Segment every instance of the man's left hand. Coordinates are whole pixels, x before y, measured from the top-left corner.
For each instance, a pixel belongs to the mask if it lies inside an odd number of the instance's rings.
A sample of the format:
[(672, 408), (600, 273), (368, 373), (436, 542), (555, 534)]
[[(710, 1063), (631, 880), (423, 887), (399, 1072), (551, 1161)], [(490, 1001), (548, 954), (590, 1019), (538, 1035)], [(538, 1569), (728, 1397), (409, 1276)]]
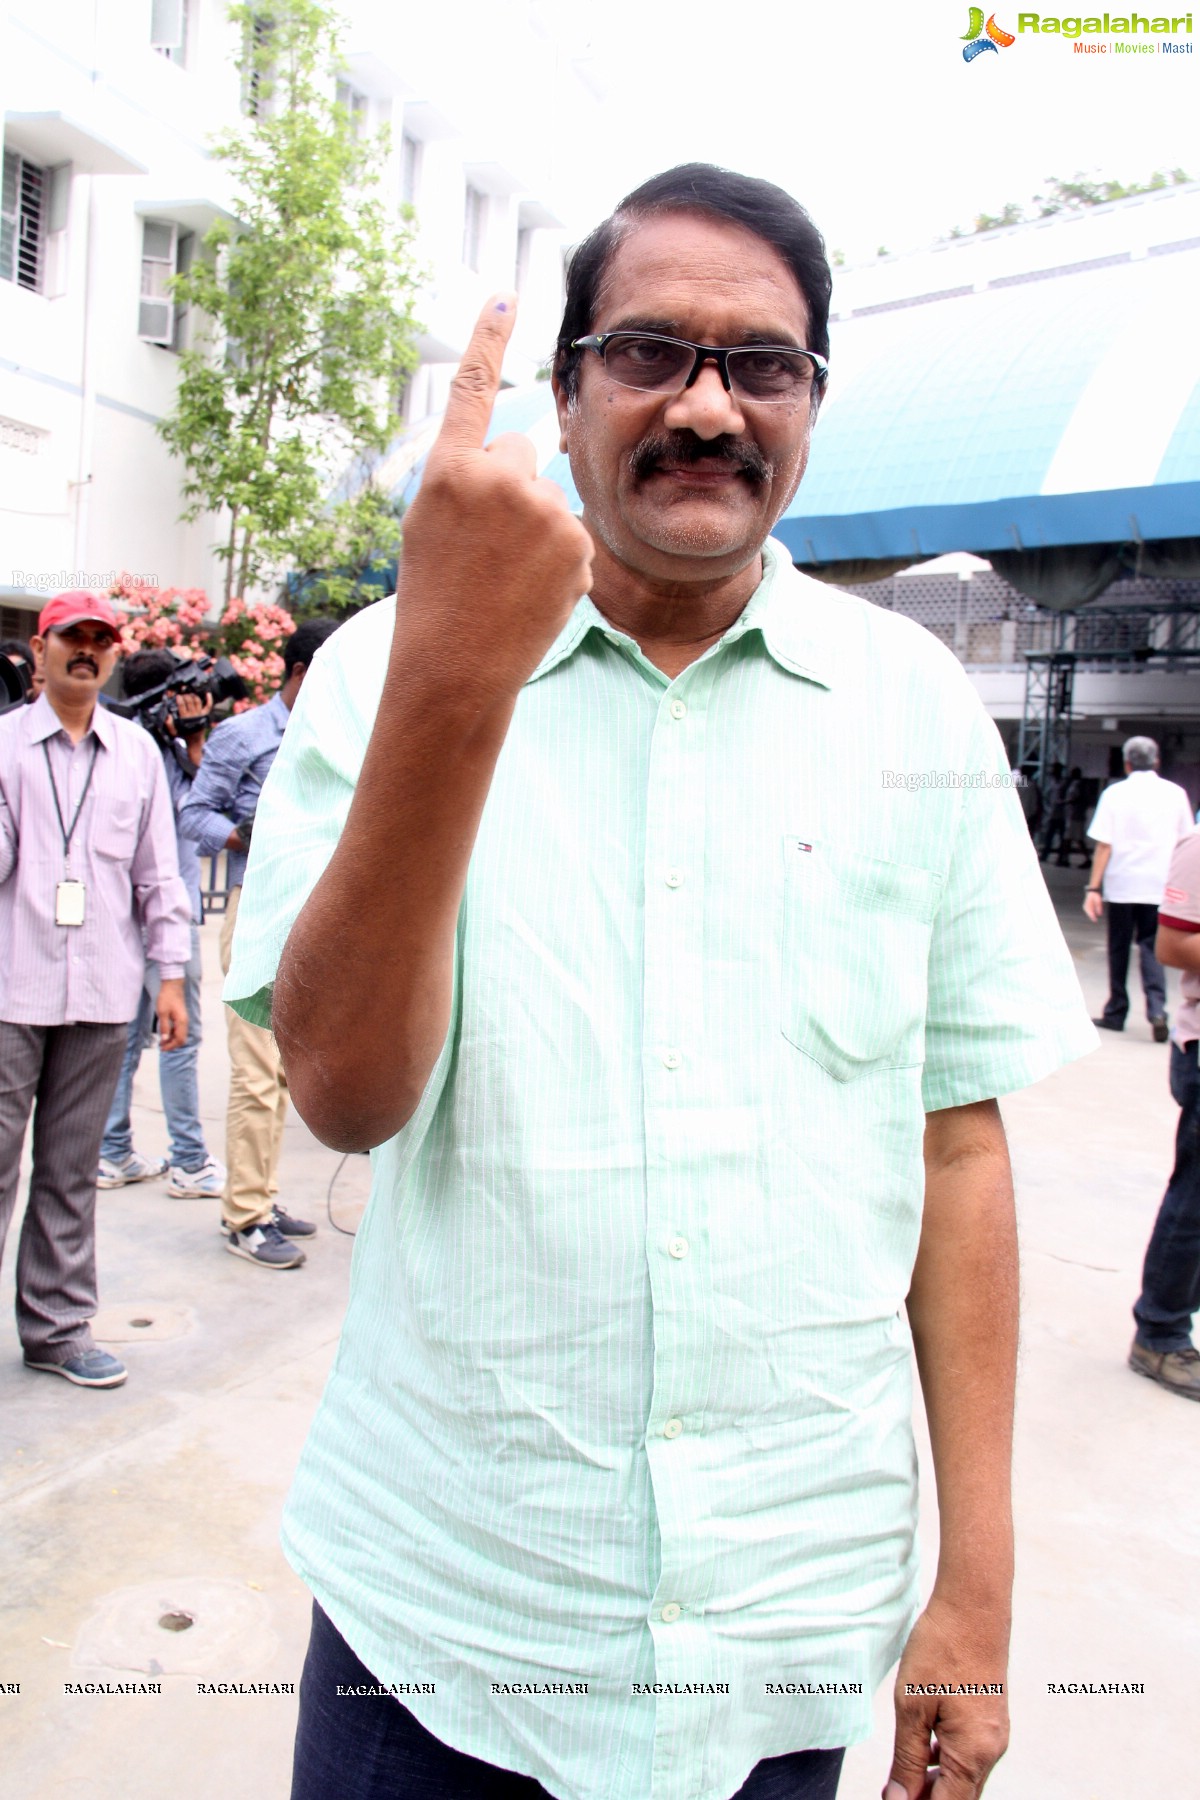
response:
[(182, 978), (161, 980), (157, 1003), (157, 1013), (159, 1048), (162, 1053), (183, 1047), (187, 1040), (189, 1022), (184, 996), (184, 982)]
[(1009, 1732), (1007, 1693), (906, 1693), (906, 1687), (1006, 1687), (1008, 1614), (995, 1618), (984, 1608), (951, 1605), (934, 1596), (914, 1627), (901, 1658), (895, 1688), (896, 1733), (893, 1761), (883, 1800), (977, 1800), (992, 1769), (1007, 1748)]
[[(214, 703), (212, 693), (202, 696), (196, 693), (184, 693), (176, 695), (176, 703), (180, 719), (193, 719), (205, 717), (212, 712)], [(188, 757), (194, 767), (199, 767), (203, 757), (205, 732), (180, 733), (172, 716), (166, 718), (166, 728), (169, 735), (184, 742)]]

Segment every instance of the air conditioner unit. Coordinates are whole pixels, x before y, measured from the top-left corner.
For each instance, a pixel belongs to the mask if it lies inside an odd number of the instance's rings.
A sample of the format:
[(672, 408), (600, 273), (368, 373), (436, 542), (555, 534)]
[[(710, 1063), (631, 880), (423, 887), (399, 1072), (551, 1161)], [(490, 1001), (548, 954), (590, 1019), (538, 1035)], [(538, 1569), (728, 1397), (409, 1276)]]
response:
[(184, 44), (185, 22), (185, 0), (152, 0), (151, 14), (150, 45), (154, 50), (181, 50)]

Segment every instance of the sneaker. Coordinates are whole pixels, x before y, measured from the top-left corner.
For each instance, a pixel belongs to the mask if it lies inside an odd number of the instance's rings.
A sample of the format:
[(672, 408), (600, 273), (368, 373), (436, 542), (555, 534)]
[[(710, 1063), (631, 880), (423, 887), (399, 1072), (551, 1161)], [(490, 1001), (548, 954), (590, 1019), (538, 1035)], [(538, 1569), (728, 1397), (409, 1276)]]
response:
[(167, 1192), (171, 1197), (184, 1198), (219, 1198), (223, 1195), (227, 1173), (225, 1166), (210, 1156), (200, 1168), (191, 1172), (173, 1164), (169, 1169)]
[(273, 1221), (269, 1220), (240, 1231), (236, 1230), (223, 1221), (221, 1227), (228, 1251), (267, 1268), (286, 1269), (302, 1265), (306, 1259), (305, 1252), (288, 1243)]
[(1150, 1021), (1153, 1034), (1153, 1038), (1156, 1043), (1164, 1043), (1168, 1041), (1169, 1035), (1169, 1028), (1167, 1016), (1163, 1014), (1152, 1017)]
[(1175, 1393), (1194, 1400), (1200, 1400), (1200, 1353), (1191, 1345), (1177, 1352), (1160, 1353), (1143, 1346), (1135, 1338), (1130, 1351), (1128, 1361), (1131, 1368)]
[(24, 1360), (27, 1368), (58, 1374), (75, 1385), (96, 1388), (113, 1388), (121, 1385), (127, 1380), (127, 1369), (117, 1358), (94, 1345), (76, 1352), (64, 1361), (37, 1360), (27, 1355)]
[(147, 1158), (132, 1150), (125, 1158), (117, 1160), (100, 1157), (96, 1186), (101, 1189), (116, 1189), (126, 1185), (159, 1178), (168, 1171), (168, 1158), (154, 1159)]
[(272, 1207), (271, 1221), (282, 1235), (289, 1238), (306, 1237), (316, 1234), (316, 1226), (309, 1222), (294, 1218), (288, 1214), (277, 1203)]

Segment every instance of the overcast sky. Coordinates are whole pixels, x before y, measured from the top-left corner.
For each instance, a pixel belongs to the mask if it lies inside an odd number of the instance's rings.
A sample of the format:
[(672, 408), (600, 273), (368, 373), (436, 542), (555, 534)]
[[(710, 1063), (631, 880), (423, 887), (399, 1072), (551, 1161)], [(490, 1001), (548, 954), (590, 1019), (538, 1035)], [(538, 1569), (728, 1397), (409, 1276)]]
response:
[[(1157, 49), (1149, 55), (1079, 54), (1062, 37), (1018, 35), (1014, 46), (962, 61), (969, 8), (963, 0), (911, 0), (897, 7), (846, 0), (740, 5), (734, 0), (655, 4), (655, 0), (535, 0), (539, 11), (578, 52), (590, 54), (607, 96), (605, 142), (562, 141), (560, 172), (586, 225), (603, 215), (621, 194), (653, 170), (697, 157), (776, 179), (807, 204), (830, 243), (853, 260), (928, 242), (1010, 200), (1025, 201), (1048, 176), (1093, 171), (1127, 181), (1180, 165), (1200, 179), (1200, 53), (1167, 56)], [(1001, 7), (996, 22), (1015, 34), (1017, 11)]]

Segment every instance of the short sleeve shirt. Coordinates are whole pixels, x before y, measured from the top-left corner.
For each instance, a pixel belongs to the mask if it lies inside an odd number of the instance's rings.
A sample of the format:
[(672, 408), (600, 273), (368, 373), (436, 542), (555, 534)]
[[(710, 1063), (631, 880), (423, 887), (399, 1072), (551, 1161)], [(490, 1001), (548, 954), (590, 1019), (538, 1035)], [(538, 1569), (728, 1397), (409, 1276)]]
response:
[[(520, 695), (476, 839), (458, 926), (452, 1027), (416, 1115), (374, 1155), (372, 1198), (360, 1231), (342, 1345), (286, 1510), (286, 1552), (360, 1657), (443, 1742), (536, 1778), (562, 1800), (727, 1800), (761, 1758), (867, 1736), (873, 1691), (909, 1632), (917, 1601), (910, 1341), (904, 1309), (922, 1218), (924, 1113), (1021, 1088), (1095, 1043), (993, 725), (951, 653), (912, 623), (804, 577), (769, 543), (760, 588), (723, 639), (671, 681), (585, 597)], [(260, 805), (226, 997), (263, 1022), (282, 944), (344, 824), (387, 667), (394, 602), (362, 613), (324, 646), (307, 678)]]
[(1179, 839), (1193, 828), (1192, 808), (1186, 792), (1177, 784), (1163, 780), (1154, 770), (1136, 771), (1103, 791), (1087, 833), (1094, 840), (1112, 846), (1103, 881), (1104, 897), (1111, 902), (1160, 905), (1172, 851)]

